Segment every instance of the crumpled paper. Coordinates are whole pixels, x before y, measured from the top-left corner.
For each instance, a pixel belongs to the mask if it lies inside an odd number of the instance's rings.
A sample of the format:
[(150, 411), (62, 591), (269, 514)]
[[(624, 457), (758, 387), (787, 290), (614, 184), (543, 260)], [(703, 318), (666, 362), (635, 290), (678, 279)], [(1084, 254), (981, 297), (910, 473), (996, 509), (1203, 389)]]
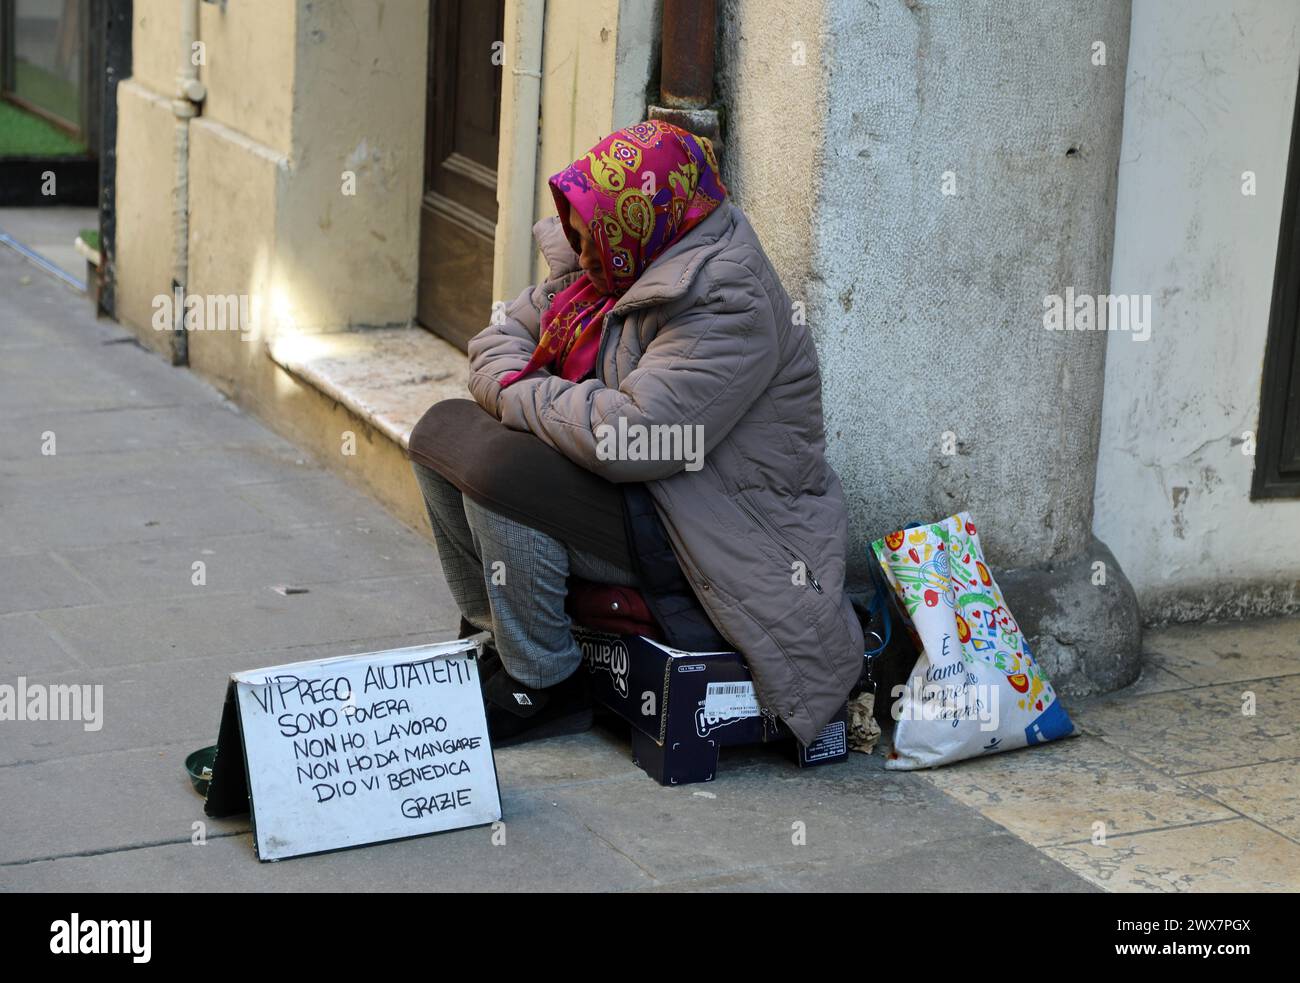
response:
[(872, 752), (881, 735), (880, 727), (874, 718), (874, 693), (864, 692), (848, 702), (848, 745), (850, 749), (868, 754)]

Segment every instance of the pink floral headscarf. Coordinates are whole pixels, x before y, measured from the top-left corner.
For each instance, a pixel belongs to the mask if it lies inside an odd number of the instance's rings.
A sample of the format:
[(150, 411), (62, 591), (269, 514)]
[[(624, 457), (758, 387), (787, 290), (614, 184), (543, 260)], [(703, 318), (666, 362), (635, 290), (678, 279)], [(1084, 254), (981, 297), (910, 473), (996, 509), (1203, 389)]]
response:
[(561, 223), (576, 251), (579, 247), (569, 223), (571, 209), (588, 228), (599, 250), (610, 293), (600, 291), (585, 273), (555, 298), (542, 317), (539, 343), (525, 368), (502, 378), (503, 388), (545, 365), (572, 382), (584, 378), (594, 366), (605, 316), (658, 256), (714, 211), (726, 195), (710, 141), (663, 121), (649, 120), (613, 133), (549, 181)]

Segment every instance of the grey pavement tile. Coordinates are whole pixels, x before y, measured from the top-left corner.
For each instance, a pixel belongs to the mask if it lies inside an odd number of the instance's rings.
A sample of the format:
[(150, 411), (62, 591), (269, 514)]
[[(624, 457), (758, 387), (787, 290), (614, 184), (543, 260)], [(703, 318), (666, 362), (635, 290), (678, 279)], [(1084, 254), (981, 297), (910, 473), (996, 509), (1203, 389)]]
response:
[[(47, 431), (54, 433), (56, 454), (109, 454), (170, 447), (184, 447), (195, 451), (238, 442), (278, 446), (281, 439), (228, 402), (203, 400), (187, 405), (91, 410), (67, 410), (34, 408), (31, 413), (0, 415), (0, 460), (24, 460), (41, 454), (43, 436)], [(139, 352), (141, 358), (152, 357)]]
[(0, 508), (0, 554), (44, 550), (66, 550), (117, 543), (127, 543), (197, 535), (225, 535), (274, 529), (277, 521), (221, 489), (196, 488), (183, 495), (161, 492), (152, 494), (124, 493), (64, 501), (31, 501)]
[[(526, 892), (627, 890), (650, 886), (654, 882), (636, 866), (536, 793), (503, 793), (504, 843), (500, 828), (480, 827), (271, 863), (258, 862), (248, 833), (210, 837), (205, 845), (192, 845), (188, 839), (158, 846), (41, 862), (0, 865), (0, 890), (120, 892), (170, 890), (213, 891), (407, 891), (431, 894), (506, 890)], [(177, 819), (190, 814), (184, 805), (168, 806)], [(188, 787), (180, 791), (198, 805), (202, 802)]]
[(0, 801), (5, 802), (5, 835), (0, 838), (0, 864), (164, 842), (188, 843), (195, 821), (206, 821), (210, 829), (223, 830), (247, 828), (247, 819), (216, 821), (205, 818), (202, 799), (193, 791), (183, 770), (183, 759), (190, 749), (183, 744), (94, 754), (0, 768)]
[(47, 552), (38, 552), (18, 555), (0, 554), (0, 615), (99, 602), (104, 599), (104, 594), (82, 577), (57, 555)]
[(587, 732), (496, 750), (495, 755), (499, 784), (504, 789), (534, 788), (608, 781), (634, 776), (650, 780), (632, 761), (630, 739), (620, 732), (598, 725)]
[(233, 494), (251, 507), (289, 527), (350, 522), (369, 528), (376, 526), (410, 532), (395, 520), (377, 508), (375, 501), (337, 476), (330, 474), (319, 474), (291, 480), (240, 485), (232, 490)]
[(284, 596), (267, 588), (251, 592), (223, 593), (196, 586), (193, 597), (59, 609), (41, 613), (42, 620), (56, 629), (85, 663), (98, 666), (131, 665), (174, 658), (202, 658), (214, 655), (262, 651), (386, 635), (443, 631), (456, 625), (446, 587), (440, 575), (377, 578), (373, 580), (314, 586), (308, 593)]
[(1099, 737), (1165, 773), (1179, 776), (1237, 766), (1300, 757), (1300, 674), (1271, 679), (1259, 679), (1132, 697), (1112, 696), (1095, 699), (1072, 709), (1072, 716), (1084, 732)]
[(998, 827), (915, 776), (885, 771), (869, 758), (855, 755), (846, 763), (802, 770), (785, 761), (751, 755), (749, 766), (727, 770), (725, 761), (711, 784), (663, 788), (642, 773), (620, 781), (551, 788), (549, 793), (559, 805), (661, 882), (726, 874), (757, 865), (792, 862), (846, 863), (886, 860), (926, 845), (947, 840), (961, 841), (998, 831)]
[(874, 860), (860, 865), (825, 865), (825, 871), (791, 872), (782, 885), (805, 890), (856, 891), (989, 892), (1011, 892), (1041, 894), (1061, 892), (1098, 893), (1097, 888), (1062, 864), (1014, 836), (999, 830), (981, 835), (940, 840), (883, 861)]
[(1073, 871), (1008, 833), (998, 831), (974, 835), (965, 840), (930, 843), (883, 859), (795, 861), (767, 866), (756, 866), (729, 873), (670, 881), (650, 889), (657, 893), (778, 892), (868, 892), (885, 894), (912, 891), (931, 893), (973, 892), (1050, 893), (1098, 893), (1100, 889)]
[(6, 348), (0, 360), (0, 413), (19, 419), (51, 413), (178, 406), (210, 399), (213, 391), (204, 392), (205, 385), (189, 373), (172, 368), (160, 373), (141, 364), (138, 351), (123, 351), (135, 345), (102, 341), (86, 346), (87, 352), (60, 345), (38, 345)]
[(83, 665), (59, 640), (54, 631), (33, 613), (20, 613), (0, 616), (0, 682), (12, 683), (14, 678), (22, 673), (33, 676), (79, 669)]
[(308, 585), (409, 574), (431, 574), (441, 569), (433, 546), (405, 529), (374, 522), (364, 526), (358, 523), (290, 530), (276, 526), (270, 530), (236, 535), (181, 536), (164, 540), (113, 545), (104, 548), (61, 551), (60, 556), (106, 598), (115, 602), (192, 596), (193, 563), (203, 561), (207, 587), (217, 591), (256, 590), (281, 584)]
[(1146, 632), (1143, 641), (1144, 661), (1194, 685), (1211, 685), (1234, 681), (1300, 674), (1300, 618), (1285, 617), (1253, 620), (1240, 623), (1176, 625)]
[(36, 452), (19, 459), (0, 460), (0, 485), (4, 490), (3, 502), (14, 504), (45, 501), (54, 494), (61, 503), (121, 494), (171, 494), (190, 493), (197, 488), (230, 488), (242, 484), (288, 480), (301, 476), (322, 474), (321, 469), (300, 450), (288, 444), (228, 444), (200, 449), (181, 446), (163, 446), (103, 454), (86, 454), (45, 457)]
[[(7, 302), (0, 318), (0, 351), (7, 353), (37, 346), (83, 347), (126, 334), (119, 326), (111, 322), (95, 320), (88, 299), (75, 294), (6, 248), (0, 258), (0, 296)], [(81, 312), (70, 317), (70, 312)]]

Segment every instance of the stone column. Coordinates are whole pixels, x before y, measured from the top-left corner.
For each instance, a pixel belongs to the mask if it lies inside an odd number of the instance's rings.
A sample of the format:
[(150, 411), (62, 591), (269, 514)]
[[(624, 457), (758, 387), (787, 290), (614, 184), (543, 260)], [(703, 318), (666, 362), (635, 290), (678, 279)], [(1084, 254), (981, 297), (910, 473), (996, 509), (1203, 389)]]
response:
[(1062, 691), (1075, 694), (1113, 689), (1131, 682), (1139, 671), (1140, 629), (1134, 593), (1110, 551), (1092, 535), (1093, 502), (1107, 335), (1098, 331), (1052, 331), (1043, 326), (1046, 297), (1108, 294), (1130, 10), (1129, 0), (1105, 0), (1069, 7), (1026, 0), (955, 2), (824, 0), (823, 70), (826, 84), (822, 164), (814, 186), (808, 303), (822, 363), (829, 446), (849, 497), (855, 580), (863, 580), (862, 553), (871, 540), (905, 523), (969, 510), (1025, 637)]

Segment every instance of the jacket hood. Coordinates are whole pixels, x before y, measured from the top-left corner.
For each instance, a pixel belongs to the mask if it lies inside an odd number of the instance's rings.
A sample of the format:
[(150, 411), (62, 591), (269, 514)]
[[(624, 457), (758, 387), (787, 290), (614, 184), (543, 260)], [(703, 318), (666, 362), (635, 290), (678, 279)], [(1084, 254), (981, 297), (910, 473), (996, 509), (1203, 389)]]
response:
[(578, 257), (563, 230), (558, 216), (553, 215), (536, 222), (533, 227), (533, 236), (550, 270), (550, 280), (579, 270)]

